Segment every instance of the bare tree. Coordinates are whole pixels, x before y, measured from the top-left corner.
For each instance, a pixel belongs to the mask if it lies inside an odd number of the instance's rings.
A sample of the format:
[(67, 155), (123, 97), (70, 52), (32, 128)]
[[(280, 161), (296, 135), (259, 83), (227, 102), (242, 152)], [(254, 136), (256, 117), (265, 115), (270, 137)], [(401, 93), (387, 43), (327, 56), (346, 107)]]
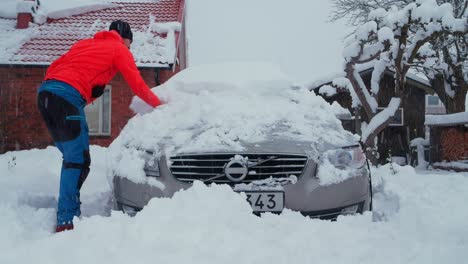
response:
[[(421, 65), (420, 60), (432, 55), (428, 46), (443, 35), (459, 35), (466, 31), (466, 26), (461, 19), (454, 18), (451, 11), (447, 11), (446, 6), (441, 6), (432, 1), (427, 1), (420, 3), (411, 3), (401, 8), (394, 7), (388, 10), (379, 8), (370, 12), (367, 22), (358, 28), (347, 42), (344, 52), (345, 62), (345, 77), (334, 80), (331, 88), (349, 90), (353, 99), (353, 107), (362, 107), (369, 123), (362, 127), (362, 142), (369, 157), (375, 161), (376, 139), (378, 135), (391, 121), (399, 107), (405, 104), (410, 93), (406, 86), (406, 77), (410, 69), (416, 64)], [(394, 92), (395, 96), (390, 101), (383, 111), (377, 112), (378, 105), (376, 99), (380, 91), (380, 81), (386, 68), (393, 71), (395, 81)], [(371, 87), (367, 87), (359, 74), (359, 65), (373, 63)]]

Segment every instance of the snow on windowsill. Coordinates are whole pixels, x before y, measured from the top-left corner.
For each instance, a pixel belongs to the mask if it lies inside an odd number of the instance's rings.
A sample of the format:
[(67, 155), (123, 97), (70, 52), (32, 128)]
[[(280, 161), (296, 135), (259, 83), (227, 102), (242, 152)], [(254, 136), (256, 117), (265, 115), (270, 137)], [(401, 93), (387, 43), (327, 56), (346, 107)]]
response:
[(468, 171), (468, 162), (456, 161), (453, 161), (449, 162), (437, 162), (432, 164), (433, 167), (437, 169), (448, 169), (458, 171)]
[(442, 125), (440, 126), (447, 125), (457, 125), (468, 124), (468, 112), (461, 112), (459, 113), (443, 115), (426, 115), (425, 120), (426, 118), (425, 125)]

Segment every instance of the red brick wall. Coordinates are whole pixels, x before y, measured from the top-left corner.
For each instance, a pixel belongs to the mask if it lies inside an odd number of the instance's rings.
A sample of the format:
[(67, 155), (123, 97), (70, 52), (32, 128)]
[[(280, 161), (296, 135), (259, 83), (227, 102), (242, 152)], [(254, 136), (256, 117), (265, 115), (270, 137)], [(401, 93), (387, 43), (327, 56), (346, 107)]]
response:
[[(4, 66), (0, 68), (0, 153), (11, 150), (15, 150), (37, 148), (42, 148), (53, 144), (36, 106), (36, 95), (37, 89), (41, 83), (46, 70), (46, 68), (34, 67), (6, 67)], [(108, 146), (112, 141), (120, 132), (127, 122), (133, 115), (132, 111), (128, 108), (133, 94), (119, 73), (111, 82), (112, 88), (111, 94), (112, 98), (111, 131), (111, 136), (96, 136), (90, 137), (90, 144), (96, 144), (104, 146)], [(144, 80), (148, 86), (152, 87), (156, 86), (155, 73), (155, 69), (144, 69), (140, 71)], [(175, 73), (170, 70), (165, 70), (160, 72), (159, 78), (160, 82), (164, 82)]]
[(41, 82), (45, 72), (45, 68), (16, 68), (0, 67), (0, 128), (1, 132), (0, 151), (5, 151), (19, 149), (27, 149), (31, 148), (44, 147), (52, 143), (46, 128), (37, 110), (36, 103), (36, 92), (38, 87)]
[(171, 69), (165, 70), (161, 70), (159, 73), (159, 82), (162, 83), (163, 83), (170, 79), (175, 73), (179, 71), (179, 67), (177, 66), (175, 71), (174, 71)]
[(442, 160), (448, 161), (452, 161), (465, 160), (468, 156), (468, 130), (463, 126), (459, 126), (457, 127), (452, 127), (442, 128), (440, 139), (440, 143), (442, 148)]

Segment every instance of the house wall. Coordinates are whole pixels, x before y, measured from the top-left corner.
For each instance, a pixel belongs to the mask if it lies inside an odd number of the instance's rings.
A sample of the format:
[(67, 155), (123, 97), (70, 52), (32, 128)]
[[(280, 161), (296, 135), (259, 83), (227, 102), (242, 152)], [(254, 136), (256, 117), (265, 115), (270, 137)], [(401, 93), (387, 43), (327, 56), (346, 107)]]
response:
[(36, 92), (38, 87), (42, 80), (45, 73), (45, 68), (11, 67), (0, 67), (0, 103), (1, 107), (0, 112), (0, 129), (1, 133), (0, 152), (30, 148), (45, 147), (51, 143), (50, 137), (36, 107)]
[[(160, 70), (158, 76), (159, 85), (160, 84), (164, 83), (168, 80), (179, 71), (179, 67), (177, 65), (174, 70), (170, 69), (164, 70)], [(154, 86), (149, 86), (152, 87)]]
[[(415, 87), (408, 83), (407, 82), (407, 87), (409, 90), (409, 96), (406, 103), (403, 107), (404, 117), (404, 126), (389, 126), (380, 133), (378, 137), (380, 158), (380, 162), (385, 162), (389, 155), (406, 157), (406, 155), (410, 153), (409, 146), (412, 139), (419, 137), (424, 138), (425, 96), (425, 91)], [(379, 96), (377, 100), (379, 105), (383, 106), (387, 106), (391, 99), (391, 98), (395, 96), (394, 85), (394, 80), (392, 76), (385, 74), (382, 79)], [(365, 81), (369, 88), (370, 86), (370, 77), (366, 76)]]
[[(52, 140), (37, 109), (36, 100), (36, 92), (44, 77), (46, 68), (37, 66), (31, 67), (5, 67), (0, 67), (0, 153), (12, 150), (16, 150), (36, 148), (42, 148), (53, 144)], [(108, 146), (119, 133), (133, 114), (129, 107), (133, 94), (121, 75), (118, 73), (110, 83), (112, 86), (111, 96), (112, 100), (111, 129), (111, 136), (94, 136), (90, 137), (90, 144), (95, 144), (103, 146)], [(141, 69), (140, 71), (143, 78), (149, 87), (156, 86), (156, 76), (155, 69)], [(160, 82), (164, 82), (174, 74), (173, 70), (162, 71), (159, 77)]]

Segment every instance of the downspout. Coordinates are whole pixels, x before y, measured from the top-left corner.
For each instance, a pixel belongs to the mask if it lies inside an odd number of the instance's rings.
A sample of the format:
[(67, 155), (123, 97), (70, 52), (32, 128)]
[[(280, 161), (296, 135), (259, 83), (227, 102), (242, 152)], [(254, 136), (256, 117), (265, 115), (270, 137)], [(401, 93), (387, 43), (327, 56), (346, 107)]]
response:
[(156, 86), (159, 86), (161, 84), (159, 80), (159, 70), (158, 68), (154, 68), (155, 74), (155, 80)]

